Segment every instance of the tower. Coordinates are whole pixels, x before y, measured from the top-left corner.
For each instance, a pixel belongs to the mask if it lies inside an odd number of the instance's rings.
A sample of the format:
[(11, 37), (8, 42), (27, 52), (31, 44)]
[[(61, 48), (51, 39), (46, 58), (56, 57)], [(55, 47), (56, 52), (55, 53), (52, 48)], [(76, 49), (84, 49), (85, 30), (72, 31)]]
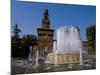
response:
[(42, 21), (42, 28), (45, 29), (50, 29), (50, 22), (49, 18), (48, 9), (45, 9), (45, 10)]
[(45, 9), (45, 11), (43, 15), (42, 23), (42, 27), (37, 29), (38, 37), (38, 46), (39, 54), (42, 56), (44, 56), (51, 52), (52, 52), (53, 48), (53, 40), (54, 30), (50, 28), (50, 21), (49, 16), (48, 9)]

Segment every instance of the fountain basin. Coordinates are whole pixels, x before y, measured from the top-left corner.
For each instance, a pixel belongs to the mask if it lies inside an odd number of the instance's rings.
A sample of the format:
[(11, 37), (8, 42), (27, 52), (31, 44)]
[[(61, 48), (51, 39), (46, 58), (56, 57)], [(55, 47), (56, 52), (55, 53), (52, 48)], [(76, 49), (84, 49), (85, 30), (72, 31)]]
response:
[[(76, 63), (80, 62), (80, 53), (78, 52), (72, 52), (74, 53), (70, 52), (68, 53), (56, 53), (58, 54), (52, 53), (48, 54), (47, 59), (45, 63), (51, 64), (55, 64), (55, 60), (57, 63), (58, 64), (63, 64), (72, 63)], [(56, 60), (55, 58), (56, 55)]]

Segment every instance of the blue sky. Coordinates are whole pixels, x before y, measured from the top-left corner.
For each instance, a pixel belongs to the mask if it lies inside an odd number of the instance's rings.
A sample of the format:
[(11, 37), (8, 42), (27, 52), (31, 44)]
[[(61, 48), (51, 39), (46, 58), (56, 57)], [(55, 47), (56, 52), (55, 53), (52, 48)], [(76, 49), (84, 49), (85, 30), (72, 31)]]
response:
[[(78, 26), (80, 29), (81, 38), (84, 40), (86, 39), (86, 34), (85, 36), (86, 29), (89, 25), (96, 24), (96, 7), (94, 6), (90, 6), (78, 5), (64, 4), (46, 3), (34, 2), (30, 2), (16, 1), (12, 1), (12, 5), (11, 9), (12, 7), (11, 14), (11, 26), (15, 25), (16, 23), (19, 24), (19, 27), (22, 31), (21, 35), (26, 34), (37, 34), (37, 28), (41, 27), (42, 25), (41, 26), (43, 15), (45, 8), (48, 8), (49, 12), (49, 16), (51, 21), (51, 28), (55, 30), (60, 27), (67, 25), (69, 26), (72, 25)], [(55, 33), (55, 37), (53, 38), (56, 38), (56, 30)]]

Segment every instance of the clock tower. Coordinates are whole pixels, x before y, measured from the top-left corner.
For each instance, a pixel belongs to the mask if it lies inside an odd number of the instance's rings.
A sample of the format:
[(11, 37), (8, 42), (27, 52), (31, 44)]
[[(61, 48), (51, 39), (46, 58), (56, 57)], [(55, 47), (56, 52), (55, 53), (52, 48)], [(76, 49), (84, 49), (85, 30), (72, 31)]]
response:
[(53, 48), (53, 40), (54, 30), (50, 28), (50, 21), (49, 16), (48, 9), (45, 9), (45, 11), (43, 15), (42, 23), (42, 27), (37, 29), (38, 37), (38, 45), (39, 55), (44, 56), (45, 56), (49, 53), (52, 52)]

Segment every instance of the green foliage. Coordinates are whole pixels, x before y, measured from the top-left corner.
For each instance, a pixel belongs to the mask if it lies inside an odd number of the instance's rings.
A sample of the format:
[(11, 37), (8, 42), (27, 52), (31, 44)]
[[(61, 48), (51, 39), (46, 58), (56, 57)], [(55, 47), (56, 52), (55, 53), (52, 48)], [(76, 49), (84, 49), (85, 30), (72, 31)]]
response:
[(18, 26), (17, 23), (13, 28), (13, 36), (11, 38), (11, 47), (12, 51), (11, 49), (11, 55), (12, 57), (16, 57), (27, 58), (29, 53), (29, 49), (30, 45), (34, 47), (36, 44), (37, 46), (37, 37), (34, 35), (29, 34), (25, 35), (23, 35), (22, 39), (19, 34), (21, 31)]
[(12, 57), (16, 57), (27, 58), (30, 50), (29, 49), (30, 45), (34, 47), (36, 44), (37, 46), (37, 37), (35, 35), (27, 34), (28, 35), (23, 35), (23, 37), (18, 39), (17, 40), (16, 42), (15, 37), (12, 36), (12, 46), (11, 44), (12, 48)]
[(37, 37), (35, 35), (27, 34), (29, 35), (24, 35), (22, 38), (24, 42), (25, 43), (30, 46), (31, 45), (32, 46), (37, 45)]
[(92, 52), (95, 52), (96, 48), (95, 50), (95, 46), (96, 42), (95, 44), (96, 34), (96, 26), (94, 25), (89, 26), (86, 30), (86, 32), (88, 43), (89, 47), (91, 48)]
[(21, 31), (18, 26), (18, 24), (17, 24), (13, 27), (13, 31), (14, 35), (13, 37), (16, 39), (20, 38), (19, 37), (19, 34)]

